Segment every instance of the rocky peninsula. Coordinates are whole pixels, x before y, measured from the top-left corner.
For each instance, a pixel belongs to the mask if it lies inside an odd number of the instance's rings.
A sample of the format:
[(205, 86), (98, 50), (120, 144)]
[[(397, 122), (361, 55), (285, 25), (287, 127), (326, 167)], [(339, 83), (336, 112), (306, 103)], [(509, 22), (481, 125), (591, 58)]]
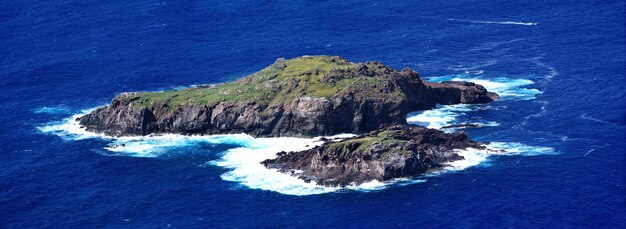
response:
[(170, 91), (126, 93), (116, 96), (111, 103), (79, 118), (80, 124), (88, 130), (114, 136), (145, 135), (154, 133), (213, 134), (245, 133), (257, 137), (278, 137), (283, 136), (308, 137), (350, 133), (360, 134), (406, 123), (405, 117), (409, 112), (433, 108), (436, 104), (487, 103), (498, 99), (498, 95), (487, 91), (482, 85), (466, 82), (453, 82), (431, 83), (420, 78), (418, 72), (408, 69), (396, 70), (377, 62), (354, 63), (337, 56), (304, 56), (288, 60), (280, 58), (271, 65), (260, 71), (233, 82)]

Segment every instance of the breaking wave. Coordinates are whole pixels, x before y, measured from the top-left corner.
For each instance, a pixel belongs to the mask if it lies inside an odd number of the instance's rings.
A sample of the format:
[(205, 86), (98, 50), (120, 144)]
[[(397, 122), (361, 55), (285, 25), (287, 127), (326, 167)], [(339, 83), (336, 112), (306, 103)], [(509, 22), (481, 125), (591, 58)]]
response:
[[(441, 129), (447, 132), (452, 132), (458, 128), (443, 128), (461, 124), (481, 127), (498, 126), (499, 122), (480, 120), (480, 117), (474, 117), (476, 120), (464, 123), (459, 123), (459, 120), (465, 117), (468, 113), (481, 110), (496, 109), (492, 104), (488, 105), (474, 104), (457, 104), (455, 105), (439, 105), (434, 109), (411, 113), (407, 115), (407, 123), (425, 126), (430, 128)], [(533, 80), (508, 78), (504, 77), (488, 78), (478, 75), (471, 75), (452, 75), (436, 77), (429, 77), (429, 81), (437, 82), (448, 81), (468, 81), (483, 85), (488, 90), (497, 93), (500, 97), (502, 101), (511, 101), (530, 100), (535, 99), (537, 95), (543, 93), (537, 89), (527, 87), (534, 84)]]
[(431, 77), (427, 79), (434, 82), (449, 81), (468, 81), (483, 85), (488, 90), (499, 94), (502, 100), (530, 100), (535, 99), (537, 95), (543, 93), (537, 89), (535, 89), (526, 87), (532, 85), (536, 82), (528, 79), (521, 79), (502, 77), (488, 78), (476, 75), (447, 75), (449, 76)]
[(470, 112), (481, 110), (491, 109), (492, 106), (465, 104), (458, 104), (454, 105), (439, 105), (433, 109), (429, 110), (411, 113), (407, 115), (407, 122), (411, 124), (424, 126), (430, 128), (437, 129), (441, 129), (446, 132), (453, 132), (457, 129), (453, 126), (461, 124), (466, 125), (471, 125), (477, 127), (482, 127), (499, 126), (499, 123), (492, 121), (477, 121), (473, 120), (470, 122), (462, 123), (458, 123), (458, 121), (461, 117), (465, 116)]

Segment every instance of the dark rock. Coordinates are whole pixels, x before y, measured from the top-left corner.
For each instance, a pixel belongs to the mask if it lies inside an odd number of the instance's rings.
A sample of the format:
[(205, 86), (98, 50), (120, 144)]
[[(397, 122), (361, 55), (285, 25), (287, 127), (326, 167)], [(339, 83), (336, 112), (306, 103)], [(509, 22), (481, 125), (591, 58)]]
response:
[(458, 124), (445, 126), (441, 127), (442, 129), (457, 128), (478, 128), (483, 127), (479, 124), (467, 123), (463, 124)]
[[(423, 174), (427, 171), (441, 169), (445, 163), (463, 159), (463, 157), (454, 152), (454, 149), (477, 148), (485, 148), (480, 143), (474, 142), (463, 132), (459, 132), (452, 134), (445, 133), (441, 131), (422, 127), (405, 125), (407, 126), (396, 126), (374, 131), (365, 135), (336, 142), (332, 142), (304, 151), (277, 154), (277, 158), (263, 161), (262, 164), (269, 168), (277, 169), (283, 173), (292, 174), (304, 180), (310, 180), (324, 186), (341, 187), (352, 184), (356, 185), (374, 180), (385, 181), (397, 178), (413, 177)], [(303, 171), (295, 175), (294, 171)]]
[[(245, 133), (255, 136), (275, 137), (282, 136), (307, 137), (331, 135), (342, 133), (364, 133), (390, 126), (406, 124), (406, 115), (413, 111), (434, 108), (436, 104), (485, 103), (498, 99), (497, 95), (488, 91), (480, 85), (466, 82), (454, 82), (432, 83), (419, 78), (419, 73), (409, 69), (398, 71), (377, 62), (355, 64), (339, 57), (302, 57), (343, 64), (323, 72), (319, 70), (302, 72), (295, 75), (324, 74), (316, 83), (296, 78), (283, 77), (279, 82), (277, 72), (283, 71), (289, 63), (286, 59), (278, 59), (270, 68), (234, 82), (240, 85), (259, 85), (281, 93), (256, 99), (242, 100), (218, 100), (201, 103), (176, 103), (168, 102), (181, 99), (177, 94), (166, 100), (153, 101), (136, 93), (125, 93), (114, 98), (110, 105), (98, 109), (81, 117), (80, 122), (87, 130), (116, 136), (125, 135), (145, 135), (154, 133), (205, 134)], [(332, 82), (352, 82), (338, 89), (336, 93), (328, 96), (315, 96), (305, 90), (317, 84), (328, 85), (321, 88), (338, 87)], [(216, 91), (224, 85), (218, 85), (200, 89)]]

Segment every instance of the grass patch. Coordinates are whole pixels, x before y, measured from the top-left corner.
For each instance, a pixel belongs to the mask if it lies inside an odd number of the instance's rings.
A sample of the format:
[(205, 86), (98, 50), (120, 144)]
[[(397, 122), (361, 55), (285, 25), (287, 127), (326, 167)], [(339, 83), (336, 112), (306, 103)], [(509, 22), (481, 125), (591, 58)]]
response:
[(343, 93), (351, 92), (355, 96), (362, 98), (385, 98), (396, 99), (405, 95), (398, 89), (388, 90), (392, 85), (388, 78), (367, 76), (361, 75), (357, 70), (358, 65), (337, 56), (304, 56), (288, 60), (280, 59), (273, 64), (260, 71), (236, 81), (207, 87), (197, 87), (180, 90), (159, 92), (147, 92), (124, 94), (140, 106), (149, 107), (157, 104), (166, 105), (171, 108), (186, 104), (203, 104), (207, 105), (222, 102), (235, 102), (280, 103), (304, 96), (320, 98), (332, 98)]

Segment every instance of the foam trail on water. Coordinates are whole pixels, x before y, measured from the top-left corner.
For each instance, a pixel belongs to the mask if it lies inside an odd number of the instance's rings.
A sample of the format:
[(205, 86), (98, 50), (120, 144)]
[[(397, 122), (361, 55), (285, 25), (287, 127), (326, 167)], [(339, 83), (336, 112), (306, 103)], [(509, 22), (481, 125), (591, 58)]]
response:
[(532, 146), (516, 142), (491, 142), (487, 147), (492, 150), (492, 154), (503, 155), (513, 155), (526, 156), (549, 155), (555, 155), (559, 153), (550, 147)]
[(480, 165), (489, 160), (489, 157), (496, 155), (513, 156), (527, 156), (550, 155), (555, 155), (559, 153), (550, 147), (532, 146), (515, 142), (492, 142), (486, 145), (486, 149), (476, 149), (470, 148), (462, 150), (456, 150), (457, 154), (464, 157), (464, 159), (447, 163), (448, 167), (443, 171), (457, 171), (464, 170), (470, 167)]
[(391, 186), (404, 186), (419, 183), (423, 183), (427, 181), (426, 179), (416, 178), (398, 178), (392, 180), (383, 182), (374, 180), (369, 182), (363, 183), (359, 185), (348, 185), (345, 189), (358, 191), (363, 192), (379, 191), (387, 188)]
[(530, 22), (526, 22), (506, 21), (491, 21), (471, 20), (467, 20), (461, 19), (449, 18), (448, 20), (452, 21), (456, 21), (472, 23), (477, 24), (493, 24), (512, 25), (516, 25), (533, 26), (537, 26), (538, 24), (539, 23)]
[(34, 108), (33, 112), (39, 114), (68, 114), (70, 113), (70, 109), (62, 107), (43, 107), (35, 109)]

